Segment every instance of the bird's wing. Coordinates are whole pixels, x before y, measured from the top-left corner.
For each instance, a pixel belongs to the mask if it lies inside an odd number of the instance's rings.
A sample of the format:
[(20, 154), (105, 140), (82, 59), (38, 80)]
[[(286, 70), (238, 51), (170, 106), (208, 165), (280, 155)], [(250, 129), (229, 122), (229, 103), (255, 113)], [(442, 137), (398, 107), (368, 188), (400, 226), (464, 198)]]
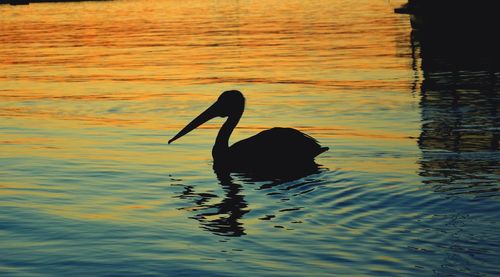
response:
[(313, 158), (328, 149), (326, 148), (322, 148), (314, 138), (295, 129), (291, 128), (274, 128), (265, 130), (253, 136), (233, 144), (230, 148), (230, 152), (238, 156), (250, 157), (254, 156), (265, 157), (270, 157), (287, 156), (301, 158)]

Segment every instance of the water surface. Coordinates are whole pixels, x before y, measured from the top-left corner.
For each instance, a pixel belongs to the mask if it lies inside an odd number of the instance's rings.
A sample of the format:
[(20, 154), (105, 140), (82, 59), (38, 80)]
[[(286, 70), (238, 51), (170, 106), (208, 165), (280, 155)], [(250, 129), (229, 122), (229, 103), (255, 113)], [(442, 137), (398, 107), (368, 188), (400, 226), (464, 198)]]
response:
[[(378, 275), (495, 275), (499, 273), (500, 227), (498, 92), (498, 71), (488, 63), (473, 68), (456, 56), (451, 57), (411, 31), (407, 16), (393, 14), (394, 1), (153, 1), (126, 1), (34, 4), (27, 6), (0, 6), (0, 206), (0, 275), (15, 276), (70, 274), (87, 275), (281, 275), (285, 276)], [(222, 120), (215, 120), (168, 146), (167, 140), (215, 100), (223, 90), (238, 89), (246, 95), (246, 111), (230, 141), (237, 141), (273, 126), (294, 127), (315, 137), (331, 150), (318, 157), (319, 171), (295, 180), (255, 180), (237, 174), (217, 176), (213, 171), (210, 150)]]

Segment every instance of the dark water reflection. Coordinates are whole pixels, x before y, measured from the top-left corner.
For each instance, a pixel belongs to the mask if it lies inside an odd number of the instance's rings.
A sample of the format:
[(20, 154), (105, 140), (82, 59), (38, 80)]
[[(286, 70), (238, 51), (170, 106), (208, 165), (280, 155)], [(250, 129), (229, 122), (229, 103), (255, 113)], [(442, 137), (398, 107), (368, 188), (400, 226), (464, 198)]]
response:
[[(246, 213), (250, 212), (249, 205), (245, 199), (242, 185), (253, 186), (254, 189), (264, 191), (277, 186), (284, 185), (282, 190), (287, 191), (304, 186), (306, 189), (294, 195), (304, 194), (313, 190), (310, 185), (321, 181), (316, 174), (328, 171), (315, 163), (314, 166), (286, 171), (270, 172), (264, 172), (258, 175), (253, 174), (233, 173), (222, 171), (214, 171), (218, 181), (219, 185), (222, 189), (222, 200), (218, 201), (218, 195), (213, 193), (201, 192), (196, 192), (196, 188), (192, 185), (176, 184), (177, 185), (183, 186), (183, 191), (173, 197), (187, 200), (191, 204), (187, 207), (177, 208), (180, 210), (186, 210), (194, 214), (190, 218), (197, 220), (200, 224), (202, 229), (210, 232), (216, 235), (233, 237), (246, 236), (245, 227), (241, 220)], [(269, 220), (277, 216), (274, 214), (267, 214), (258, 220)], [(278, 210), (274, 212), (296, 211), (301, 207)], [(289, 198), (281, 198), (281, 200), (289, 200)], [(315, 178), (305, 178), (313, 175)]]
[(412, 33), (414, 51), (420, 54), (423, 79), (421, 86), (422, 131), (418, 141), (422, 154), (420, 173), (424, 178), (424, 183), (430, 186), (436, 191), (452, 194), (470, 194), (477, 197), (499, 196), (500, 185), (498, 181), (499, 165), (498, 145), (500, 134), (499, 102), (500, 98), (500, 75), (498, 54), (489, 35), (467, 34), (459, 35), (455, 33), (445, 34), (426, 30)]
[(248, 206), (241, 192), (241, 185), (234, 182), (232, 177), (228, 174), (222, 175), (217, 175), (220, 185), (224, 192), (223, 200), (215, 204), (210, 203), (212, 199), (217, 198), (217, 195), (209, 193), (199, 193), (195, 192), (193, 186), (185, 186), (182, 194), (174, 197), (185, 199), (192, 199), (195, 204), (187, 209), (195, 213), (191, 218), (195, 219), (199, 221), (203, 229), (211, 232), (217, 235), (228, 236), (240, 236), (245, 235), (245, 230), (242, 223), (238, 221), (248, 212), (247, 208)]

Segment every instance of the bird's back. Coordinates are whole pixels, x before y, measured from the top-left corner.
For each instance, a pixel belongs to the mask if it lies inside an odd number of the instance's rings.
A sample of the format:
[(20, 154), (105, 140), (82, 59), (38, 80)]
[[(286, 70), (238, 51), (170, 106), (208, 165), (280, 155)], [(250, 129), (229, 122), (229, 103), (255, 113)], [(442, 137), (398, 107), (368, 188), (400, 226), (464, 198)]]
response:
[(229, 149), (229, 155), (228, 159), (231, 165), (237, 168), (254, 167), (289, 166), (314, 162), (314, 157), (328, 150), (328, 147), (321, 147), (314, 138), (295, 129), (289, 128), (272, 128), (261, 132), (253, 136), (233, 144)]

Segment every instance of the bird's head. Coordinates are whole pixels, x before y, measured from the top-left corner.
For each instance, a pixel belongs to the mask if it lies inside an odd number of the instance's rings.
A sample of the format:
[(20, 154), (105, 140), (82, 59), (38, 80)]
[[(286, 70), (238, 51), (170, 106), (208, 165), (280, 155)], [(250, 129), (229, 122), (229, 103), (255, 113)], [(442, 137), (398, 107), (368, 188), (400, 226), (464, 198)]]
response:
[(231, 91), (226, 91), (221, 94), (216, 102), (213, 104), (217, 106), (219, 114), (215, 116), (226, 117), (231, 115), (235, 115), (242, 112), (244, 108), (245, 100), (244, 96), (240, 91), (236, 90), (229, 90)]
[(216, 117), (228, 117), (235, 116), (240, 117), (244, 109), (245, 99), (243, 95), (240, 91), (236, 90), (230, 90), (222, 93), (219, 97), (216, 102), (194, 119), (187, 125), (177, 134), (173, 138), (168, 141), (169, 144), (179, 138), (183, 136), (204, 123)]

